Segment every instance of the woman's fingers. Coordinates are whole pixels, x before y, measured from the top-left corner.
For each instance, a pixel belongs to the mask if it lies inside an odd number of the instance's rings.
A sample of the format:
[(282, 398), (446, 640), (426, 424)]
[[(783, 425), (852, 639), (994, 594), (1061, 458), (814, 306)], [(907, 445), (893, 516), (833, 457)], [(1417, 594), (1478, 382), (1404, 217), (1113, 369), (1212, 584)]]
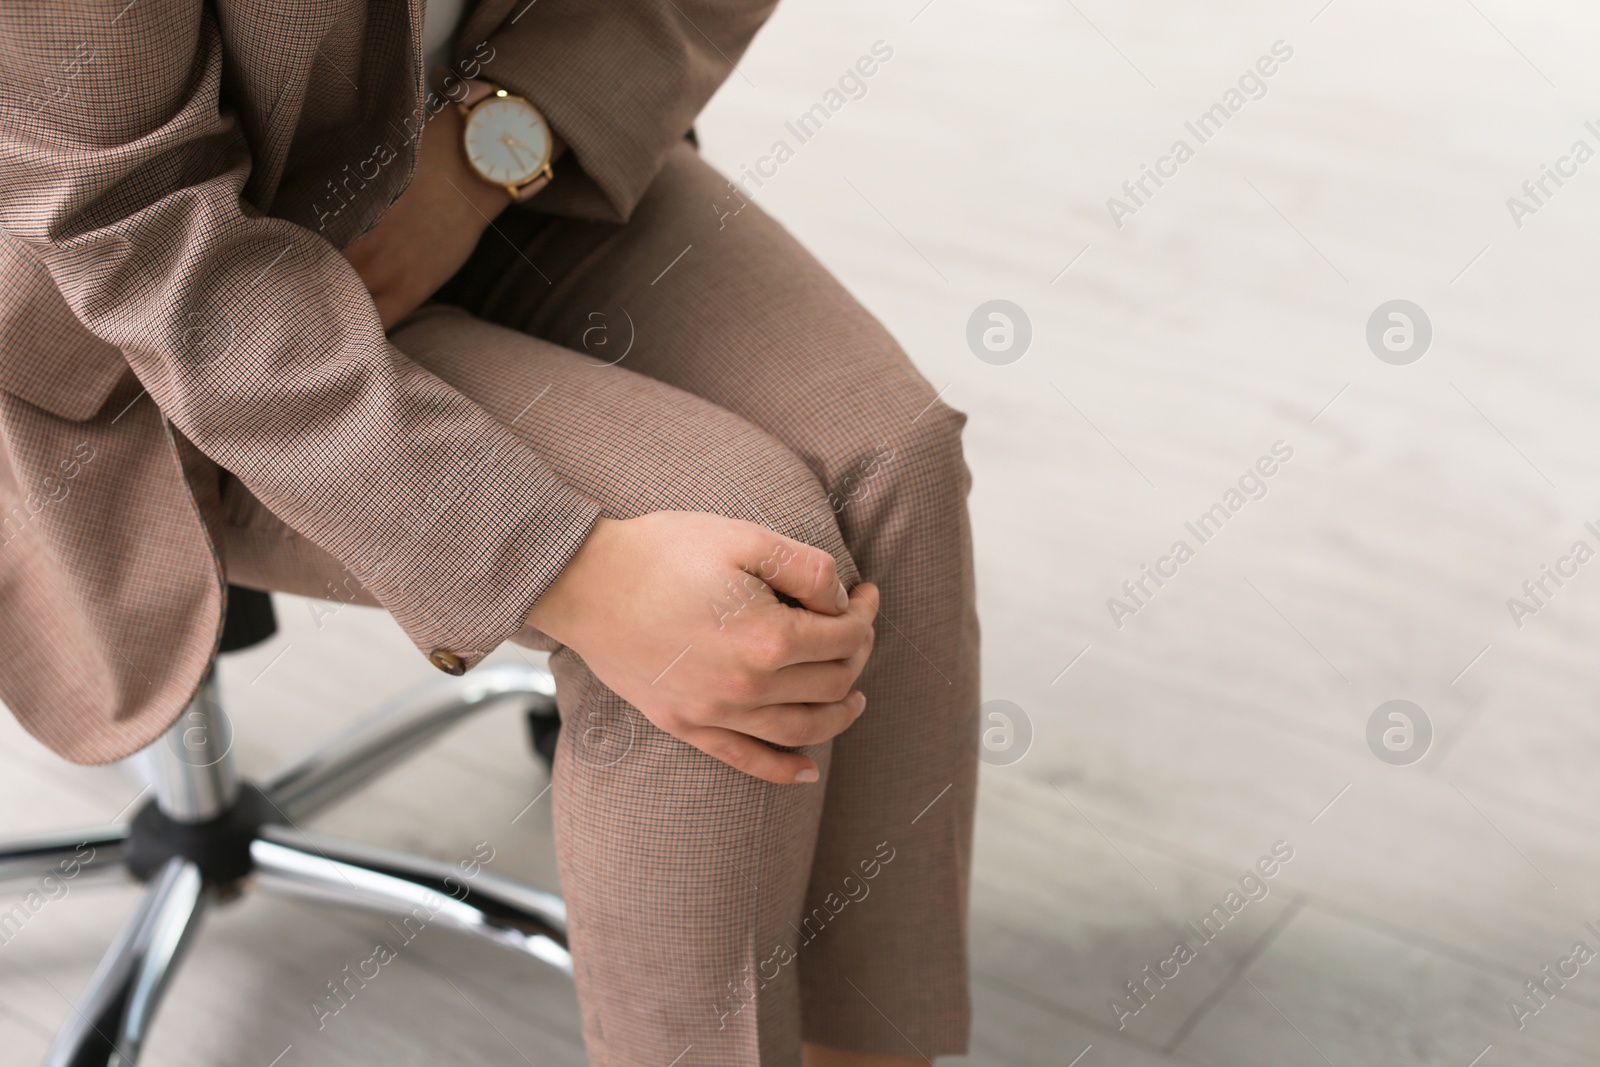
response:
[(874, 620), (877, 609), (877, 588), (864, 582), (851, 592), (847, 612), (833, 617), (805, 610), (772, 605), (769, 609), (750, 613), (740, 626), (726, 630), (732, 642), (724, 660), (728, 674), (723, 706), (746, 708), (778, 703), (828, 703), (842, 699), (864, 667), (875, 641)]
[(815, 781), (817, 768), (815, 761), (799, 753), (782, 752), (765, 743), (793, 747), (820, 744), (842, 733), (864, 713), (866, 698), (860, 691), (852, 691), (845, 700), (824, 704), (790, 704), (768, 705), (739, 714), (735, 719), (739, 728), (703, 727), (692, 729), (683, 739), (738, 770), (777, 784), (785, 784)]
[(774, 744), (793, 747), (820, 744), (844, 732), (864, 711), (866, 699), (858, 689), (841, 701), (822, 704), (772, 704), (735, 715), (729, 722), (740, 732)]
[(700, 727), (692, 730), (680, 738), (739, 771), (776, 784), (792, 784), (818, 781), (819, 770), (815, 760), (801, 754), (780, 751), (757, 739), (737, 731), (715, 727)]
[(840, 585), (833, 555), (750, 523), (706, 512), (661, 511), (623, 519), (599, 519), (561, 575), (528, 614), (528, 623), (578, 652), (597, 678), (663, 730), (741, 771), (777, 784), (815, 779), (816, 763), (801, 753), (779, 751), (826, 741), (846, 728), (859, 711), (846, 700), (871, 651), (878, 593), (869, 583), (848, 595)]
[(857, 653), (870, 639), (879, 604), (879, 591), (873, 583), (862, 582), (850, 591), (847, 610), (844, 614), (833, 616), (807, 611), (790, 611), (781, 616), (784, 640), (788, 643), (780, 666), (785, 667), (795, 664), (825, 662), (849, 658)]
[(748, 573), (754, 575), (773, 589), (788, 595), (813, 611), (829, 615), (841, 614), (846, 609), (848, 595), (838, 578), (836, 562), (828, 552), (789, 538), (752, 526), (747, 543), (743, 544), (737, 562)]
[(868, 629), (866, 639), (848, 658), (823, 662), (800, 663), (784, 667), (772, 674), (751, 705), (798, 703), (803, 704), (828, 703), (844, 699), (864, 669), (875, 643), (875, 631)]

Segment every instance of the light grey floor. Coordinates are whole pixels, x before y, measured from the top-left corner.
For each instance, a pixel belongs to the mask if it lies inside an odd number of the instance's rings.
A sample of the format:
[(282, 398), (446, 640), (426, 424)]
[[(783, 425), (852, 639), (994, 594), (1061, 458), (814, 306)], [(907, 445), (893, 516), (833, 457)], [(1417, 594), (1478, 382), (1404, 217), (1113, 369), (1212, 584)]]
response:
[[(1505, 202), (1581, 139), (1600, 150), (1596, 8), (1571, 0), (1534, 6), (1500, 0), (1116, 5), (1100, 0), (789, 2), (712, 105), (701, 127), (707, 155), (733, 173), (787, 141), (794, 154), (749, 188), (880, 314), (952, 405), (966, 411), (985, 638), (985, 697), (1021, 707), (1034, 737), (1021, 761), (984, 768), (974, 890), (974, 1065), (1579, 1065), (1600, 1060), (1600, 960), (1581, 968), (1520, 1031), (1508, 1004), (1528, 978), (1600, 937), (1600, 718), (1594, 648), (1600, 633), (1600, 562), (1583, 566), (1518, 626), (1506, 602), (1600, 523), (1600, 376), (1593, 281), (1600, 236), (1600, 161), (1580, 167), (1517, 224)], [(175, 1064), (581, 1063), (571, 993), (533, 967), (427, 932), (321, 1031), (307, 1003), (337, 970), (370, 954), (377, 924), (256, 898), (215, 914), (152, 1044), (152, 1062)], [(496, 870), (552, 885), (547, 807), (514, 718), (477, 722), (318, 826), (452, 860), (490, 841)], [(351, 608), (323, 621), (285, 597), (285, 636), (224, 666), (246, 769), (263, 770), (375, 698), (433, 676), (386, 617)], [(34, 1063), (133, 897), (73, 890), (0, 949), (0, 1065)], [(0, 833), (110, 820), (136, 793), (124, 771), (65, 767), (7, 721), (0, 722)], [(1177, 539), (1278, 441), (1294, 455), (1120, 627), (1106, 603)], [(1373, 310), (1397, 297), (1417, 303), (1432, 322), (1432, 346), (1409, 366), (1381, 362), (1365, 339)], [(1032, 345), (1019, 361), (993, 366), (968, 348), (968, 316), (992, 298), (1015, 302), (1032, 322)], [(1380, 761), (1367, 741), (1368, 717), (1389, 699), (1413, 700), (1432, 726), (1426, 755), (1406, 767)], [(803, 145), (787, 127), (881, 39), (894, 55)], [(1281, 39), (1293, 54), (1204, 145), (1185, 129)], [(1207, 945), (1188, 931), (1275, 845), (1294, 854)], [(1182, 137), (1196, 153), (1116, 227), (1105, 202)], [(1120, 1027), (1110, 1003), (1183, 938), (1195, 954)]]

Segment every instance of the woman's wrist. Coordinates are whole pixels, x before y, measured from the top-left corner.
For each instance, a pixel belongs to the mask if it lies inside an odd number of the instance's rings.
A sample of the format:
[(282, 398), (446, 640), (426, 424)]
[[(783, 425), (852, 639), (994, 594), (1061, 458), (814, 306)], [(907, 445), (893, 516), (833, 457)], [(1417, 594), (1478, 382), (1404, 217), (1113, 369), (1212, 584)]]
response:
[(610, 540), (621, 520), (601, 516), (556, 579), (545, 589), (524, 620), (526, 624), (563, 643), (568, 645), (576, 606), (581, 602), (588, 584), (590, 572), (596, 560), (604, 551), (604, 543)]
[(483, 229), (512, 202), (511, 194), (501, 185), (489, 181), (470, 165), (461, 147), (464, 119), (458, 107), (451, 105), (440, 109), (430, 120), (429, 126), (438, 123), (443, 125), (438, 132), (446, 136), (453, 148), (449, 155), (448, 180), (471, 202), (483, 219)]

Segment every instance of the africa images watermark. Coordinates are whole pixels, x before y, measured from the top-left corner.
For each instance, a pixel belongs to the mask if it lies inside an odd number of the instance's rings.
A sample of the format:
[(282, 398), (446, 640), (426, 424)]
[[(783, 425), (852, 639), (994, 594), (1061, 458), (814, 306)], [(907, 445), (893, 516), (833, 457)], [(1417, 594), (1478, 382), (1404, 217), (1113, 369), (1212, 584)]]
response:
[(780, 542), (775, 544), (771, 553), (758, 567), (755, 572), (747, 572), (738, 584), (731, 579), (724, 584), (728, 595), (726, 600), (708, 600), (708, 604), (720, 630), (726, 629), (727, 621), (739, 615), (746, 607), (769, 594), (776, 595), (777, 591), (771, 589), (770, 584), (777, 576), (782, 567), (794, 559), (794, 550)]
[(1139, 176), (1124, 182), (1121, 188), (1127, 199), (1111, 196), (1105, 203), (1111, 219), (1119, 230), (1123, 227), (1126, 218), (1137, 214), (1169, 180), (1178, 176), (1180, 167), (1195, 157), (1198, 146), (1209, 142), (1235, 114), (1239, 113), (1249, 101), (1263, 99), (1268, 93), (1268, 81), (1294, 54), (1293, 48), (1280, 38), (1237, 79), (1236, 86), (1226, 90), (1221, 99), (1191, 121), (1184, 121), (1184, 128), (1195, 140), (1194, 146), (1182, 136), (1173, 142), (1166, 155), (1159, 157), (1154, 164), (1142, 164)]
[[(327, 180), (328, 192), (312, 202), (319, 232), (326, 227), (328, 220), (340, 214), (371, 181), (375, 180), (382, 169), (400, 156), (395, 146), (386, 141), (374, 146), (364, 159), (355, 164), (356, 172), (351, 174), (351, 164), (344, 164), (341, 178)], [(464, 60), (444, 79), (442, 91), (430, 91), (403, 121), (399, 146), (404, 147), (420, 136), (428, 120), (445, 106), (458, 102), (466, 96), (464, 81), (477, 77), (483, 66), (495, 58), (496, 50), (484, 40), (474, 50), (473, 54)], [(488, 56), (483, 55), (484, 48), (488, 48)], [(352, 181), (356, 183), (356, 189), (351, 189)]]
[[(1565, 179), (1572, 179), (1578, 175), (1580, 167), (1596, 156), (1596, 150), (1587, 140), (1580, 138), (1573, 142), (1567, 153), (1557, 158), (1554, 164), (1541, 163), (1540, 174), (1521, 183), (1521, 197), (1514, 195), (1506, 199), (1506, 206), (1515, 228), (1522, 229), (1527, 217), (1537, 214), (1566, 183)], [(1600, 143), (1600, 127), (1593, 119), (1584, 123), (1584, 129)]]
[[(1522, 597), (1507, 597), (1506, 605), (1512, 621), (1520, 631), (1525, 625), (1527, 619), (1537, 614), (1548, 606), (1557, 591), (1564, 587), (1567, 581), (1577, 577), (1580, 567), (1596, 556), (1596, 548), (1580, 536), (1565, 553), (1550, 563), (1543, 563), (1537, 576), (1525, 580), (1522, 584)], [(1600, 527), (1592, 521), (1584, 523), (1584, 530), (1595, 539), (1595, 544), (1600, 544)]]
[[(1507, 997), (1506, 1005), (1519, 1031), (1526, 1028), (1528, 1020), (1538, 1015), (1556, 999), (1567, 983), (1580, 977), (1583, 967), (1597, 958), (1596, 950), (1580, 939), (1574, 943), (1570, 953), (1543, 967), (1536, 978), (1525, 979), (1522, 985), (1526, 997)], [(1600, 930), (1593, 921), (1587, 921), (1584, 927), (1600, 940)]]
[(1184, 527), (1195, 539), (1196, 545), (1181, 537), (1173, 543), (1168, 553), (1158, 558), (1153, 565), (1143, 564), (1139, 576), (1122, 584), (1123, 597), (1112, 596), (1105, 603), (1116, 627), (1121, 630), (1127, 619), (1143, 610), (1167, 581), (1178, 576), (1181, 567), (1195, 557), (1198, 547), (1206, 544), (1249, 502), (1262, 499), (1269, 494), (1268, 480), (1294, 455), (1293, 448), (1283, 440), (1274, 442), (1268, 454), (1263, 455), (1239, 477), (1236, 486), (1226, 490), (1220, 502), (1214, 504), (1194, 520), (1185, 522)]
[(741, 200), (737, 209), (727, 210), (714, 203), (712, 207), (721, 222), (719, 229), (744, 206), (743, 198), (752, 195), (747, 183), (758, 189), (777, 176), (781, 167), (795, 157), (797, 148), (805, 144), (817, 135), (826, 123), (852, 100), (860, 100), (868, 94), (868, 82), (894, 55), (893, 47), (881, 39), (871, 44), (870, 53), (861, 56), (839, 76), (834, 87), (827, 89), (819, 100), (793, 120), (784, 122), (784, 128), (793, 138), (793, 145), (787, 137), (777, 138), (765, 153), (749, 164), (741, 164), (738, 169), (739, 177), (729, 179), (729, 192)]
[(98, 58), (98, 49), (86, 40), (76, 45), (71, 54), (57, 65), (57, 70), (46, 76), (40, 88), (42, 94), (26, 93), (22, 101), (35, 113), (41, 112), (67, 99), (71, 94), (79, 78)]
[(485, 840), (475, 845), (471, 856), (458, 862), (455, 868), (461, 875), (450, 874), (444, 880), (449, 891), (449, 897), (431, 891), (400, 920), (400, 926), (390, 921), (389, 926), (397, 934), (398, 942), (379, 941), (371, 954), (352, 965), (346, 964), (335, 978), (324, 983), (328, 995), (309, 1001), (310, 1006), (318, 1021), (318, 1030), (326, 1029), (327, 1020), (337, 1015), (352, 1003), (359, 992), (382, 973), (382, 967), (398, 958), (399, 950), (415, 939), (450, 900), (465, 900), (471, 891), (468, 885), (495, 856), (495, 849)]
[(65, 898), (70, 891), (70, 883), (95, 857), (97, 850), (86, 842), (77, 846), (73, 855), (60, 861), (55, 868), (42, 875), (36, 884), (8, 909), (0, 910), (0, 946), (9, 945), (42, 909), (50, 903)]
[(95, 449), (89, 441), (78, 442), (69, 455), (58, 462), (59, 478), (54, 475), (47, 475), (42, 479), (39, 491), (30, 492), (17, 504), (7, 509), (0, 509), (0, 548), (9, 545), (51, 504), (65, 500), (71, 491), (71, 483), (95, 457)]
[(885, 441), (880, 443), (874, 455), (857, 463), (842, 477), (838, 491), (828, 491), (828, 501), (834, 514), (838, 514), (852, 501), (866, 496), (870, 489), (870, 484), (886, 463), (894, 458), (896, 450)]
[(755, 1002), (757, 993), (779, 977), (783, 967), (797, 959), (799, 951), (818, 937), (832, 919), (840, 914), (851, 902), (863, 902), (870, 893), (869, 881), (876, 878), (898, 853), (886, 840), (876, 845), (873, 857), (859, 861), (860, 879), (853, 873), (843, 877), (841, 884), (844, 896), (835, 891), (828, 892), (821, 903), (802, 919), (800, 928), (795, 929), (800, 938), (794, 947), (782, 942), (775, 946), (773, 952), (757, 964), (755, 970), (747, 963), (742, 970), (742, 980), (728, 980), (725, 994), (713, 1006), (719, 1021), (719, 1030), (725, 1028), (729, 1017), (735, 1016)]
[[(1200, 948), (1216, 939), (1231, 920), (1252, 904), (1265, 900), (1270, 893), (1269, 881), (1295, 856), (1294, 848), (1287, 842), (1280, 840), (1237, 880), (1237, 888), (1229, 890), (1221, 901), (1211, 907), (1197, 922), (1185, 922), (1185, 928)], [(1125, 981), (1126, 998), (1111, 998), (1109, 1007), (1119, 1030), (1126, 1028), (1128, 1019), (1138, 1014), (1153, 1001), (1158, 992), (1180, 975), (1183, 967), (1199, 956), (1186, 935), (1179, 939), (1168, 956), (1154, 965), (1146, 965), (1140, 973), (1142, 977)]]

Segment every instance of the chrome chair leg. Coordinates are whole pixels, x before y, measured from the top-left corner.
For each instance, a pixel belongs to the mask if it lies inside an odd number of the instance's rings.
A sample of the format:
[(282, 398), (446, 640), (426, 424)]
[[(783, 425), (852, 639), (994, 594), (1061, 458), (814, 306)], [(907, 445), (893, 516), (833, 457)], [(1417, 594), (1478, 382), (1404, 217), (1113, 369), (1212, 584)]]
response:
[(171, 976), (196, 929), (205, 901), (200, 870), (194, 863), (174, 857), (149, 884), (139, 906), (104, 957), (66, 1024), (58, 1033), (46, 1057), (46, 1067), (130, 1067), (137, 1063), (151, 1022)]
[[(122, 865), (128, 833), (127, 826), (96, 827), (79, 832), (55, 834), (0, 843), (0, 883), (23, 880), (40, 882), (51, 875), (63, 884), (80, 885), (87, 881), (120, 880), (128, 877)], [(0, 913), (0, 930), (3, 930), (4, 915)], [(46, 895), (50, 895), (50, 886), (45, 886)]]
[(251, 846), (255, 883), (262, 889), (322, 902), (359, 908), (401, 920), (397, 930), (407, 941), (426, 926), (435, 923), (525, 953), (570, 976), (573, 964), (566, 945), (565, 906), (561, 898), (482, 871), (470, 877), (453, 865), (279, 827), (266, 826)]
[(472, 714), (506, 699), (519, 698), (525, 706), (555, 706), (555, 681), (549, 669), (522, 664), (503, 664), (481, 668), (458, 679), (446, 679), (420, 692), (405, 695), (382, 706), (312, 752), (261, 781), (261, 788), (288, 819), (296, 823), (328, 807), (425, 745), (452, 726)]
[(231, 724), (222, 707), (214, 663), (181, 718), (155, 743), (136, 753), (131, 762), (143, 772), (155, 795), (158, 806), (168, 817), (183, 823), (203, 823), (220, 815), (236, 802), (240, 785), (232, 756), (233, 733)]
[[(148, 882), (139, 906), (108, 950), (48, 1053), (47, 1067), (135, 1067), (168, 981), (181, 960), (209, 900), (226, 899), (252, 884), (285, 894), (384, 913), (401, 934), (433, 922), (524, 953), (571, 977), (562, 899), (480, 870), (472, 874), (436, 861), (289, 831), (276, 820), (308, 818), (393, 766), (472, 713), (511, 699), (535, 715), (556, 715), (554, 678), (546, 668), (505, 663), (393, 700), (310, 754), (255, 787), (237, 779), (229, 723), (219, 702), (215, 674), (208, 675), (182, 719), (137, 757), (152, 786), (152, 797), (128, 825), (57, 834), (0, 844), (0, 883), (34, 879), (46, 895), (56, 891), (52, 877), (73, 885), (132, 874)], [(6, 929), (6, 913), (0, 913), (0, 942)]]

